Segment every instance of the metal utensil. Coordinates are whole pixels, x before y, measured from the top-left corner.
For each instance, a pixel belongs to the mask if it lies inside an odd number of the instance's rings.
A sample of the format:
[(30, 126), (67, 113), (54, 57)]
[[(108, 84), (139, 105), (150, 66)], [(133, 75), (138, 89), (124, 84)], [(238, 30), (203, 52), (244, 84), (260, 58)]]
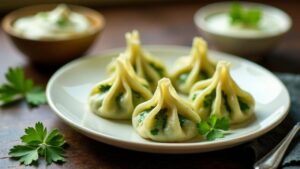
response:
[(257, 169), (274, 169), (278, 168), (279, 165), (289, 145), (296, 134), (300, 128), (300, 122), (298, 122), (283, 140), (273, 149), (267, 154), (254, 164), (254, 168)]

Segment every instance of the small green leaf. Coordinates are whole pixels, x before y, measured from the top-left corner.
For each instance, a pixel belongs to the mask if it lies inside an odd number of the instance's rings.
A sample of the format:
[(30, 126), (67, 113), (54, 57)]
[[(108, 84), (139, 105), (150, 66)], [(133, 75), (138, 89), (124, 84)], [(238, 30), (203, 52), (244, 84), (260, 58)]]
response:
[(212, 130), (208, 133), (206, 137), (208, 138), (206, 139), (210, 141), (214, 140), (218, 138), (223, 138), (224, 136), (223, 132), (219, 130), (214, 129)]
[(218, 119), (217, 120), (215, 125), (215, 129), (218, 129), (225, 130), (225, 131), (229, 129), (230, 126), (229, 119), (225, 117), (223, 117)]
[(47, 164), (51, 164), (53, 162), (64, 162), (66, 161), (64, 153), (64, 149), (60, 147), (51, 146), (47, 146), (45, 150), (45, 156)]
[(216, 123), (218, 119), (216, 115), (211, 115), (208, 120), (209, 125), (213, 128), (214, 128)]
[(46, 103), (46, 99), (45, 94), (43, 89), (38, 86), (34, 86), (33, 81), (30, 79), (25, 79), (24, 71), (21, 68), (18, 67), (14, 68), (9, 68), (7, 74), (6, 72), (5, 76), (7, 80), (7, 83), (0, 85), (0, 104), (3, 105), (8, 104), (17, 100), (25, 98), (28, 104), (35, 106)]
[(30, 104), (34, 106), (36, 106), (47, 103), (47, 101), (45, 93), (43, 89), (39, 87), (36, 87), (26, 93), (25, 95), (26, 101)]
[(224, 131), (228, 130), (230, 126), (229, 119), (225, 117), (219, 118), (218, 119), (216, 115), (212, 115), (206, 120), (208, 121), (201, 121), (198, 125), (198, 132), (205, 137), (208, 141), (214, 140), (218, 138), (223, 138), (224, 136)]
[(198, 130), (201, 135), (205, 135), (209, 132), (211, 128), (207, 122), (205, 121), (203, 121), (199, 123), (198, 126)]
[(34, 129), (33, 127), (29, 127), (25, 129), (25, 135), (22, 136), (21, 139), (24, 144), (22, 145), (17, 145), (10, 149), (9, 155), (14, 158), (18, 159), (21, 163), (28, 165), (35, 161), (41, 156), (45, 157), (47, 164), (52, 164), (50, 163), (60, 161), (64, 162), (65, 160), (64, 150), (62, 147), (65, 143), (64, 136), (59, 133), (57, 129), (53, 130), (48, 136), (47, 134), (47, 130), (41, 122), (36, 122)]
[(25, 131), (25, 135), (22, 136), (21, 139), (23, 143), (31, 144), (32, 145), (38, 145), (42, 143), (43, 142), (45, 137), (47, 133), (47, 131), (46, 129), (41, 122), (37, 122), (39, 123), (36, 123), (35, 128), (31, 127), (26, 128)]
[(26, 145), (17, 145), (10, 149), (9, 155), (14, 158), (18, 158), (21, 164), (24, 163), (25, 165), (29, 165), (30, 164), (34, 161), (37, 161), (38, 157), (38, 146)]

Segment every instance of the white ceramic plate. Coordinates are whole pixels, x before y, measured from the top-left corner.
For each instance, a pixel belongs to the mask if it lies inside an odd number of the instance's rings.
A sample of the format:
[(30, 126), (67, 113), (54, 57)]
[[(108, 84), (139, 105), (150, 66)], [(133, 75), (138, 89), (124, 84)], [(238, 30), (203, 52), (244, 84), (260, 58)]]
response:
[[(59, 117), (73, 128), (85, 135), (101, 142), (123, 148), (147, 152), (164, 153), (189, 153), (204, 152), (227, 148), (237, 145), (255, 138), (269, 131), (281, 122), (285, 117), (289, 108), (290, 100), (288, 92), (286, 88), (279, 79), (267, 70), (256, 64), (246, 60), (226, 54), (215, 51), (209, 51), (209, 55), (212, 60), (229, 60), (232, 64), (231, 73), (235, 81), (244, 89), (250, 92), (254, 97), (256, 101), (256, 119), (250, 124), (247, 127), (233, 130), (233, 133), (228, 135), (224, 138), (213, 141), (193, 141), (181, 143), (161, 143), (143, 139), (132, 129), (130, 121), (115, 121), (102, 118), (90, 112), (87, 106), (87, 98), (92, 86), (96, 83), (107, 78), (106, 65), (123, 49), (118, 49), (93, 57), (82, 58), (74, 61), (64, 66), (55, 73), (51, 78), (47, 86), (47, 96), (49, 104)], [(175, 46), (148, 46), (146, 48), (166, 64), (170, 71), (174, 62), (179, 56), (187, 55), (190, 49), (185, 47)]]

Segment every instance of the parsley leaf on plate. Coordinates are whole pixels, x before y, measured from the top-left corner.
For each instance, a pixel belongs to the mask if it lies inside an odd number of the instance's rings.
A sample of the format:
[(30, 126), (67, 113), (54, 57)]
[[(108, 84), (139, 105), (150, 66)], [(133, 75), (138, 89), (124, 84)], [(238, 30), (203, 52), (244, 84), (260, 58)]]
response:
[(21, 68), (17, 67), (15, 68), (9, 68), (5, 76), (8, 82), (1, 85), (0, 86), (0, 105), (8, 104), (20, 99), (25, 98), (26, 102), (30, 105), (35, 106), (46, 103), (47, 102), (44, 90), (40, 87), (39, 86), (35, 86), (32, 80), (30, 79), (26, 79), (24, 73), (24, 72)]
[(41, 122), (36, 122), (34, 129), (33, 127), (29, 127), (25, 129), (25, 135), (22, 136), (21, 139), (24, 144), (20, 145), (17, 145), (10, 149), (9, 155), (12, 157), (17, 159), (22, 163), (26, 165), (29, 165), (38, 160), (39, 157), (44, 157), (47, 163), (47, 164), (51, 164), (53, 162), (64, 162), (66, 161), (63, 146), (65, 142), (63, 135), (59, 133), (60, 132), (56, 129), (52, 130), (47, 136), (47, 130), (43, 125)]
[(201, 121), (198, 125), (198, 132), (202, 135), (208, 140), (210, 141), (214, 140), (218, 138), (223, 138), (224, 136), (224, 131), (228, 130), (230, 126), (229, 121), (229, 119), (225, 117), (219, 118), (216, 117), (218, 116), (213, 115), (211, 116), (210, 116), (208, 120), (204, 121)]

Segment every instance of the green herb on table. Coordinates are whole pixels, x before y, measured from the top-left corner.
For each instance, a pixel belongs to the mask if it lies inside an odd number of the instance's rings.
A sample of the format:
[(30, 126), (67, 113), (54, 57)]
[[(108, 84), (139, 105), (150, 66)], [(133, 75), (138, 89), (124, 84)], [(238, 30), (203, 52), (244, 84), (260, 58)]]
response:
[(218, 116), (213, 115), (206, 121), (201, 121), (198, 125), (198, 130), (200, 134), (204, 136), (207, 140), (211, 141), (216, 139), (219, 138), (223, 138), (224, 136), (224, 131), (226, 131), (230, 128), (229, 119), (225, 117), (219, 118), (216, 117)]
[(241, 6), (241, 4), (237, 3), (233, 3), (231, 6), (229, 13), (229, 15), (231, 22), (232, 25), (239, 24), (246, 27), (254, 27), (254, 28), (258, 26), (260, 21), (262, 17), (262, 13), (261, 9), (257, 8), (254, 8), (246, 9)]
[(50, 134), (47, 134), (47, 130), (41, 122), (37, 122), (34, 127), (29, 127), (25, 129), (25, 135), (22, 136), (21, 139), (24, 144), (20, 145), (16, 145), (12, 148), (10, 150), (9, 154), (11, 157), (19, 160), (21, 164), (29, 165), (37, 161), (40, 157), (44, 157), (48, 165), (54, 162), (66, 162), (65, 156), (65, 152), (62, 146), (66, 143), (62, 134), (59, 133), (58, 129), (55, 129), (50, 132)]
[(37, 106), (43, 104), (47, 102), (44, 90), (39, 86), (35, 86), (32, 80), (30, 79), (26, 79), (24, 73), (24, 72), (21, 68), (17, 67), (15, 68), (9, 68), (7, 73), (5, 75), (7, 81), (8, 82), (1, 85), (0, 86), (0, 105), (2, 104), (3, 105), (8, 104), (20, 99), (25, 99), (28, 104), (32, 106)]

